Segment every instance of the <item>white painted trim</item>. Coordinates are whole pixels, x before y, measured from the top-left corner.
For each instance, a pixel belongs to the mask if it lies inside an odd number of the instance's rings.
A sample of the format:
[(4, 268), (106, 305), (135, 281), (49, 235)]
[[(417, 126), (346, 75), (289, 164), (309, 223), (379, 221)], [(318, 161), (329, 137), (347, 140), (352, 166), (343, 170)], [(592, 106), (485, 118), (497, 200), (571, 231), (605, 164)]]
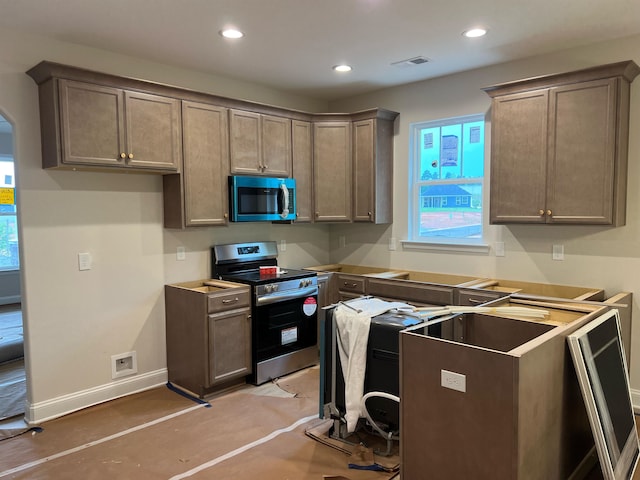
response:
[(448, 242), (427, 242), (423, 241), (401, 240), (401, 243), (404, 249), (411, 250), (418, 250), (442, 252), (480, 254), (488, 255), (490, 251), (490, 247), (488, 244), (480, 242), (464, 242), (460, 241), (456, 242), (452, 241)]
[(168, 380), (168, 370), (164, 368), (125, 379), (112, 382), (97, 387), (32, 404), (25, 400), (25, 421), (31, 426), (95, 405), (118, 398), (160, 386), (166, 384)]
[(632, 402), (632, 406), (634, 411), (637, 415), (640, 415), (640, 390), (634, 389), (630, 389), (630, 390)]

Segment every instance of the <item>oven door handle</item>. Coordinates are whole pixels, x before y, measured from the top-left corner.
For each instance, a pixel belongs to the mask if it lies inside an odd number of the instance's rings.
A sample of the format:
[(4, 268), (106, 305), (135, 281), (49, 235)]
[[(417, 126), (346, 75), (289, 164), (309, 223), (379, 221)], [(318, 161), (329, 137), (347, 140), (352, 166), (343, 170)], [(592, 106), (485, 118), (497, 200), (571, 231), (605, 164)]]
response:
[(271, 293), (268, 295), (256, 298), (256, 306), (259, 306), (281, 302), (298, 298), (303, 298), (309, 296), (313, 296), (318, 294), (318, 287), (314, 286), (306, 289), (301, 289), (293, 291), (288, 291)]

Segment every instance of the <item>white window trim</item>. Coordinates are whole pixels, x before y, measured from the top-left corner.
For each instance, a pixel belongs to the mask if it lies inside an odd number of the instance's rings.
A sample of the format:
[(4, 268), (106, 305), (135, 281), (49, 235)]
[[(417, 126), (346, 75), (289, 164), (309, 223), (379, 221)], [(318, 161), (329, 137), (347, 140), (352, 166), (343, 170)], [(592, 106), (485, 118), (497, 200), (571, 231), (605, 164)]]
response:
[(445, 242), (431, 241), (401, 240), (402, 247), (406, 250), (416, 250), (440, 252), (461, 253), (490, 254), (490, 245), (481, 239), (473, 240), (475, 239), (452, 239)]

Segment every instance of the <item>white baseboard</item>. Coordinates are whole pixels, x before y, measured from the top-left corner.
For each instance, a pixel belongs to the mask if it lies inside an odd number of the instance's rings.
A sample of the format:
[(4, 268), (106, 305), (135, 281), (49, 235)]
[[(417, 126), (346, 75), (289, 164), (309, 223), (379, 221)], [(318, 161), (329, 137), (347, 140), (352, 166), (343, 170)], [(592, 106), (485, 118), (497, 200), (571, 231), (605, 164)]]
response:
[(32, 404), (25, 400), (25, 421), (31, 426), (98, 404), (166, 384), (168, 380), (168, 373), (166, 368), (151, 372), (126, 378), (93, 388)]

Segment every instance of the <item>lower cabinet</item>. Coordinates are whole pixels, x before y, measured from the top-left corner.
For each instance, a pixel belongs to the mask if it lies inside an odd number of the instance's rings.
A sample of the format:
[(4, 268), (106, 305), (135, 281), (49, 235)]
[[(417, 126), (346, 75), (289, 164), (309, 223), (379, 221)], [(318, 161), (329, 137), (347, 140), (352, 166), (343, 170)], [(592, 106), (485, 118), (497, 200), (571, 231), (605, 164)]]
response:
[(251, 373), (251, 328), (250, 291), (248, 286), (220, 281), (196, 281), (165, 286), (166, 336), (168, 376), (169, 382), (200, 397), (220, 389), (239, 383), (244, 383), (245, 376)]
[(336, 274), (337, 280), (337, 287), (339, 296), (339, 300), (347, 300), (359, 297), (366, 293), (366, 277), (359, 275), (354, 275), (338, 273)]
[(319, 291), (318, 296), (318, 301), (319, 309), (336, 303), (340, 300), (336, 283), (337, 283), (337, 277), (335, 274), (328, 272), (321, 272), (317, 274), (318, 287)]
[(457, 315), (436, 325), (411, 327), (400, 334), (401, 460), (403, 478), (473, 479), (478, 480), (521, 480), (528, 479), (563, 480), (570, 478), (585, 478), (583, 467), (589, 468), (594, 441), (566, 340), (567, 335), (586, 324), (606, 309), (600, 308), (590, 313), (565, 306), (557, 309), (545, 304), (549, 320), (542, 322), (474, 313)]
[(250, 363), (250, 326), (251, 320), (248, 307), (240, 309), (209, 315), (209, 381), (210, 385), (215, 385), (227, 380), (247, 375), (251, 372)]
[(417, 305), (454, 305), (454, 298), (455, 286), (433, 284), (411, 281), (373, 278), (369, 278), (367, 284), (367, 294), (394, 300), (406, 302)]

